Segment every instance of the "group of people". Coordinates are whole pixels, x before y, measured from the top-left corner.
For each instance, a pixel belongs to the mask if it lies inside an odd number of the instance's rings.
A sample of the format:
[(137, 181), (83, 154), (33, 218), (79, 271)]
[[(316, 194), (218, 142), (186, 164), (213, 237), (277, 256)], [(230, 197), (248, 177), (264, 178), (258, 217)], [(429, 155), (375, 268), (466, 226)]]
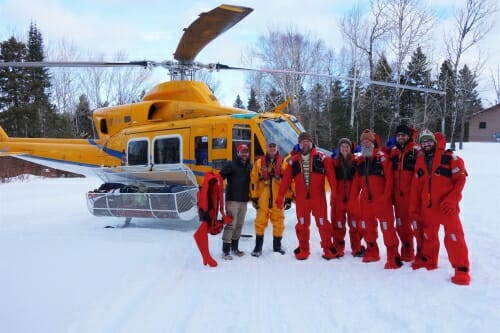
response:
[[(294, 201), (297, 221), (295, 228), (298, 244), (293, 255), (299, 260), (307, 260), (310, 254), (310, 225), (312, 212), (319, 233), (322, 257), (328, 260), (344, 256), (346, 249), (345, 237), (348, 231), (351, 254), (366, 263), (380, 261), (380, 255), (377, 240), (380, 229), (386, 250), (385, 269), (398, 269), (406, 262), (411, 262), (414, 270), (422, 268), (432, 270), (437, 268), (440, 242), (438, 234), (440, 225), (444, 226), (444, 243), (451, 264), (456, 271), (450, 280), (455, 284), (470, 285), (468, 251), (459, 215), (459, 205), (467, 174), (463, 160), (450, 150), (445, 150), (445, 139), (441, 133), (434, 133), (426, 129), (419, 132), (403, 124), (396, 127), (394, 147), (382, 146), (377, 134), (367, 129), (362, 132), (359, 141), (360, 153), (354, 153), (356, 147), (349, 138), (341, 138), (338, 143), (338, 154), (329, 156), (316, 149), (312, 136), (305, 132), (298, 135), (298, 147), (285, 157), (281, 155), (275, 142), (268, 142), (267, 153), (253, 163), (249, 160), (250, 152), (247, 145), (242, 144), (237, 147), (237, 158), (225, 165), (219, 174), (227, 180), (226, 195), (226, 212), (234, 220), (225, 226), (222, 237), (223, 258), (228, 260), (245, 254), (238, 246), (249, 200), (256, 210), (255, 229), (256, 238), (252, 256), (261, 257), (264, 240), (264, 232), (270, 219), (273, 227), (273, 252), (286, 254), (281, 242), (284, 230), (284, 210), (289, 209)], [(330, 217), (328, 208), (326, 183), (330, 188)]]

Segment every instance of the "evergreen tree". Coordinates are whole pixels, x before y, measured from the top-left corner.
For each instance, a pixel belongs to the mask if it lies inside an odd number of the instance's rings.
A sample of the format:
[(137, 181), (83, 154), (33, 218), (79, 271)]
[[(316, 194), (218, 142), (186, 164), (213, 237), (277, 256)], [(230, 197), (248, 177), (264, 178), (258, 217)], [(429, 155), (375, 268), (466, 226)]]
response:
[(438, 98), (439, 110), (439, 116), (434, 119), (429, 119), (425, 127), (433, 131), (441, 131), (449, 141), (449, 136), (451, 132), (451, 116), (454, 98), (455, 98), (455, 78), (452, 66), (450, 60), (445, 60), (440, 68), (440, 72), (437, 84), (437, 88), (445, 92), (446, 94)]
[[(59, 120), (54, 107), (49, 101), (49, 92), (51, 85), (50, 76), (47, 68), (28, 68), (29, 78), (30, 102), (27, 110), (31, 120), (31, 129), (27, 136), (55, 137), (55, 132), (59, 132), (60, 129), (56, 129), (54, 125)], [(28, 36), (26, 61), (42, 61), (44, 60), (42, 35), (34, 23), (31, 22)]]
[[(10, 136), (25, 136), (27, 132), (27, 128), (30, 121), (25, 113), (25, 107), (27, 102), (28, 88), (27, 83), (28, 77), (25, 68), (0, 68), (0, 123)], [(0, 44), (0, 61), (4, 62), (15, 61), (21, 61), (25, 59), (27, 51), (26, 44), (12, 37)]]
[(81, 95), (79, 98), (79, 102), (76, 108), (75, 115), (73, 123), (74, 132), (76, 137), (83, 138), (89, 138), (93, 137), (94, 133), (93, 132), (92, 113), (90, 109), (88, 99), (86, 95)]
[(266, 94), (265, 99), (264, 110), (266, 111), (270, 110), (274, 108), (281, 103), (285, 101), (284, 100), (282, 93), (274, 87), (272, 87), (270, 91)]
[[(390, 135), (392, 124), (395, 118), (394, 109), (394, 89), (387, 87), (373, 84), (369, 86), (362, 99), (362, 110), (360, 113), (360, 128), (369, 128), (373, 130), (384, 140)], [(392, 70), (384, 54), (383, 53), (376, 63), (373, 75), (373, 80), (384, 81), (391, 81), (392, 74)], [(375, 107), (372, 111), (371, 106)]]
[[(428, 114), (427, 95), (423, 92), (408, 89), (403, 91), (400, 101), (400, 113), (402, 120), (419, 128), (427, 122)], [(424, 88), (428, 88), (430, 85), (430, 71), (426, 56), (422, 51), (421, 47), (418, 47), (412, 56), (404, 75), (400, 81), (408, 85)]]
[(250, 96), (248, 100), (247, 107), (248, 110), (257, 112), (260, 110), (260, 106), (257, 101), (256, 96), (255, 90), (252, 87), (250, 91)]
[(234, 108), (245, 109), (245, 108), (239, 94), (238, 94), (236, 99), (233, 105)]
[(457, 132), (460, 133), (460, 144), (459, 149), (463, 149), (462, 145), (464, 140), (467, 140), (468, 136), (468, 120), (474, 113), (479, 111), (482, 109), (481, 100), (476, 89), (477, 88), (476, 75), (470, 71), (467, 65), (464, 65), (463, 69), (459, 71), (457, 96), (458, 106), (460, 117), (459, 121), (457, 121)]
[(318, 127), (323, 136), (323, 143), (322, 147), (333, 151), (337, 146), (338, 141), (340, 138), (347, 137), (353, 140), (354, 135), (353, 128), (349, 127), (350, 117), (349, 110), (346, 102), (347, 94), (340, 81), (336, 80), (331, 85), (329, 95), (327, 108), (322, 114), (320, 123)]

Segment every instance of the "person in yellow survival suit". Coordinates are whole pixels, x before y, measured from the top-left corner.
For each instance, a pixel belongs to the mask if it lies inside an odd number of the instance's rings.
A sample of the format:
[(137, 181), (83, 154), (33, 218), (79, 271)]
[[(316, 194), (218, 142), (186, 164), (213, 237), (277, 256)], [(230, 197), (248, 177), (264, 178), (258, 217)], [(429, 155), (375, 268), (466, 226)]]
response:
[[(269, 141), (267, 154), (256, 160), (252, 169), (250, 177), (250, 194), (253, 206), (257, 211), (255, 222), (255, 230), (256, 238), (255, 247), (251, 255), (258, 258), (262, 253), (262, 249), (264, 237), (264, 232), (270, 219), (273, 229), (273, 251), (278, 253), (285, 254), (281, 242), (284, 230), (284, 213), (283, 208), (276, 207), (275, 200), (278, 195), (282, 177), (287, 165), (286, 162), (280, 153), (276, 143)], [(290, 191), (286, 194), (284, 209), (290, 209), (292, 200), (292, 192)]]

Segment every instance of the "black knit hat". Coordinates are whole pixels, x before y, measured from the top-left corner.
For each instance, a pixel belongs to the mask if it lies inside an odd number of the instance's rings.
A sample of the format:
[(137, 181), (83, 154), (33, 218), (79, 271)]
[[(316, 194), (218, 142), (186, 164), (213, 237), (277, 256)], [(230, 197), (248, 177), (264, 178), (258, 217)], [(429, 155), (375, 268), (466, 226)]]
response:
[(400, 133), (404, 133), (411, 137), (411, 130), (407, 125), (401, 124), (396, 127), (395, 134)]

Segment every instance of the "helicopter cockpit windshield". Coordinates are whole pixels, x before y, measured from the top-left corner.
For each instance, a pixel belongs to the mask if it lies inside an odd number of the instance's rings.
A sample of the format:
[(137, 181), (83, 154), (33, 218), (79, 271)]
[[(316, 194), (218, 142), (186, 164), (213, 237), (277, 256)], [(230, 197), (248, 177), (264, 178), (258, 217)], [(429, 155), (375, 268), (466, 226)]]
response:
[(267, 119), (262, 122), (260, 126), (265, 137), (267, 142), (273, 142), (277, 144), (281, 154), (285, 155), (292, 150), (294, 146), (297, 142), (298, 134), (286, 120), (280, 117), (279, 118)]

